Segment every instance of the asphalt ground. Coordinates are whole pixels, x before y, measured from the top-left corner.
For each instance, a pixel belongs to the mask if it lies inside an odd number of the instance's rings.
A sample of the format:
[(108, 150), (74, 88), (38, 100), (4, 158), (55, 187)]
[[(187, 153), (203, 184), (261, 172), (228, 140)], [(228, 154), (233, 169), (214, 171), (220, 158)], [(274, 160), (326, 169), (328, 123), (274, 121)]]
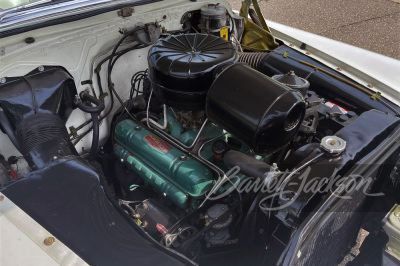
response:
[[(270, 0), (260, 2), (260, 6), (266, 19), (270, 20), (296, 28), (356, 46), (400, 60), (400, 1), (396, 0)], [(241, 5), (242, 0), (228, 0), (234, 9), (239, 10)]]

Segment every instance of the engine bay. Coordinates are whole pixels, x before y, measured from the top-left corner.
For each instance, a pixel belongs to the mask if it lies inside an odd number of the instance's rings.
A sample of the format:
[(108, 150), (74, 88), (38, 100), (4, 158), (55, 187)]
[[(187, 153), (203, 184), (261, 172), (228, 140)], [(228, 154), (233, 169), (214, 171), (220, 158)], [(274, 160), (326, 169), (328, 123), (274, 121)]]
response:
[[(339, 72), (271, 37), (268, 42), (258, 38), (258, 44), (251, 47), (243, 43), (253, 34), (256, 21), (245, 20), (222, 5), (210, 5), (184, 12), (180, 19), (179, 29), (167, 30), (161, 22), (139, 23), (131, 29), (122, 29), (118, 40), (105, 54), (99, 55), (90, 69), (92, 78), (81, 82), (78, 91), (72, 74), (61, 64), (40, 66), (22, 76), (5, 77), (0, 85), (1, 129), (17, 150), (0, 157), (5, 170), (0, 182), (6, 187), (29, 173), (46, 169), (59, 160), (79, 158), (82, 169), (95, 168), (106, 181), (106, 186), (118, 206), (136, 227), (162, 246), (175, 251), (198, 263), (216, 264), (235, 261), (239, 256), (261, 264), (265, 261), (281, 264), (305, 223), (333, 193), (327, 188), (335, 175), (344, 176), (386, 140), (391, 138), (399, 125), (400, 107)], [(118, 75), (118, 79), (130, 80), (130, 88), (120, 86), (114, 73), (118, 68), (117, 60), (129, 62), (140, 70), (127, 77)], [(292, 261), (315, 264), (315, 258), (297, 255)], [(345, 251), (346, 247), (338, 247), (328, 259), (336, 260)], [(318, 180), (313, 189), (303, 189), (306, 180)], [(355, 209), (360, 208), (364, 198), (355, 198), (352, 204)], [(143, 61), (131, 62), (127, 56), (132, 52)], [(85, 121), (77, 126), (73, 118), (80, 114)], [(374, 183), (368, 183), (365, 190), (372, 191)]]

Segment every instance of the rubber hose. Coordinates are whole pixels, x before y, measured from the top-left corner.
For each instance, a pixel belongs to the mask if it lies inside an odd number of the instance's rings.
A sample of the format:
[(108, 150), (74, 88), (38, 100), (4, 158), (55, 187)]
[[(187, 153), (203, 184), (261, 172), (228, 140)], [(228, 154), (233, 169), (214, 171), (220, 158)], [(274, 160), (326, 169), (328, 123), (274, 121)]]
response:
[(265, 177), (265, 174), (271, 172), (271, 166), (248, 155), (241, 152), (230, 150), (224, 156), (223, 160), (225, 164), (229, 167), (233, 167), (237, 166), (240, 168), (239, 172), (249, 177), (261, 178)]
[(90, 161), (94, 159), (96, 155), (99, 141), (99, 119), (98, 117), (105, 107), (104, 103), (98, 99), (92, 96), (87, 93), (83, 93), (80, 95), (82, 99), (87, 101), (95, 105), (96, 106), (90, 106), (86, 105), (82, 102), (77, 102), (77, 107), (83, 111), (91, 114), (92, 118), (92, 127), (93, 129), (92, 144), (88, 159)]
[(92, 140), (92, 144), (88, 159), (90, 161), (94, 159), (96, 155), (99, 141), (99, 124), (98, 113), (91, 113), (92, 118), (93, 132)]
[(94, 104), (96, 105), (94, 106), (90, 106), (86, 105), (82, 102), (78, 102), (76, 103), (78, 108), (85, 112), (90, 113), (95, 113), (99, 114), (104, 110), (105, 106), (103, 102), (96, 98), (92, 96), (87, 93), (83, 93), (80, 95), (82, 99)]

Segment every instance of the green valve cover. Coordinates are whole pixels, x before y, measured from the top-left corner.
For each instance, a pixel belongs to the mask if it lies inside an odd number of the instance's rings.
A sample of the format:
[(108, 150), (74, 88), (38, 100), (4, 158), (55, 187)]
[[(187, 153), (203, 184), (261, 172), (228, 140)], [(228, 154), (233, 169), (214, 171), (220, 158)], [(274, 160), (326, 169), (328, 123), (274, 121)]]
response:
[(182, 208), (188, 207), (188, 199), (203, 197), (212, 187), (214, 182), (211, 171), (197, 161), (191, 158), (179, 150), (173, 147), (161, 139), (132, 120), (125, 120), (118, 123), (115, 130), (115, 140), (114, 151), (117, 157), (123, 159), (125, 163), (138, 172), (145, 181), (167, 197), (177, 205)]

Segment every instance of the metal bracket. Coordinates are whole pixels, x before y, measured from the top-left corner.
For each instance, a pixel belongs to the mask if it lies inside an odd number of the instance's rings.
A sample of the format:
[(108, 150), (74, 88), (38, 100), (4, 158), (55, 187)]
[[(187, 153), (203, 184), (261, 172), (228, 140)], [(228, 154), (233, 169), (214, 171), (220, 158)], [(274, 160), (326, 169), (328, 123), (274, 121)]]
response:
[(380, 100), (381, 94), (381, 92), (377, 91), (375, 94), (371, 95), (371, 97), (370, 98), (375, 101), (376, 100)]
[(70, 126), (69, 128), (71, 133), (72, 134), (74, 138), (78, 137), (78, 134), (76, 128), (74, 126)]
[(105, 93), (104, 93), (99, 96), (99, 100), (103, 101), (106, 96), (107, 98), (108, 94), (106, 91)]
[(118, 11), (117, 12), (118, 16), (123, 17), (127, 17), (132, 16), (132, 15), (134, 12), (134, 8), (132, 7), (124, 7), (122, 8)]

